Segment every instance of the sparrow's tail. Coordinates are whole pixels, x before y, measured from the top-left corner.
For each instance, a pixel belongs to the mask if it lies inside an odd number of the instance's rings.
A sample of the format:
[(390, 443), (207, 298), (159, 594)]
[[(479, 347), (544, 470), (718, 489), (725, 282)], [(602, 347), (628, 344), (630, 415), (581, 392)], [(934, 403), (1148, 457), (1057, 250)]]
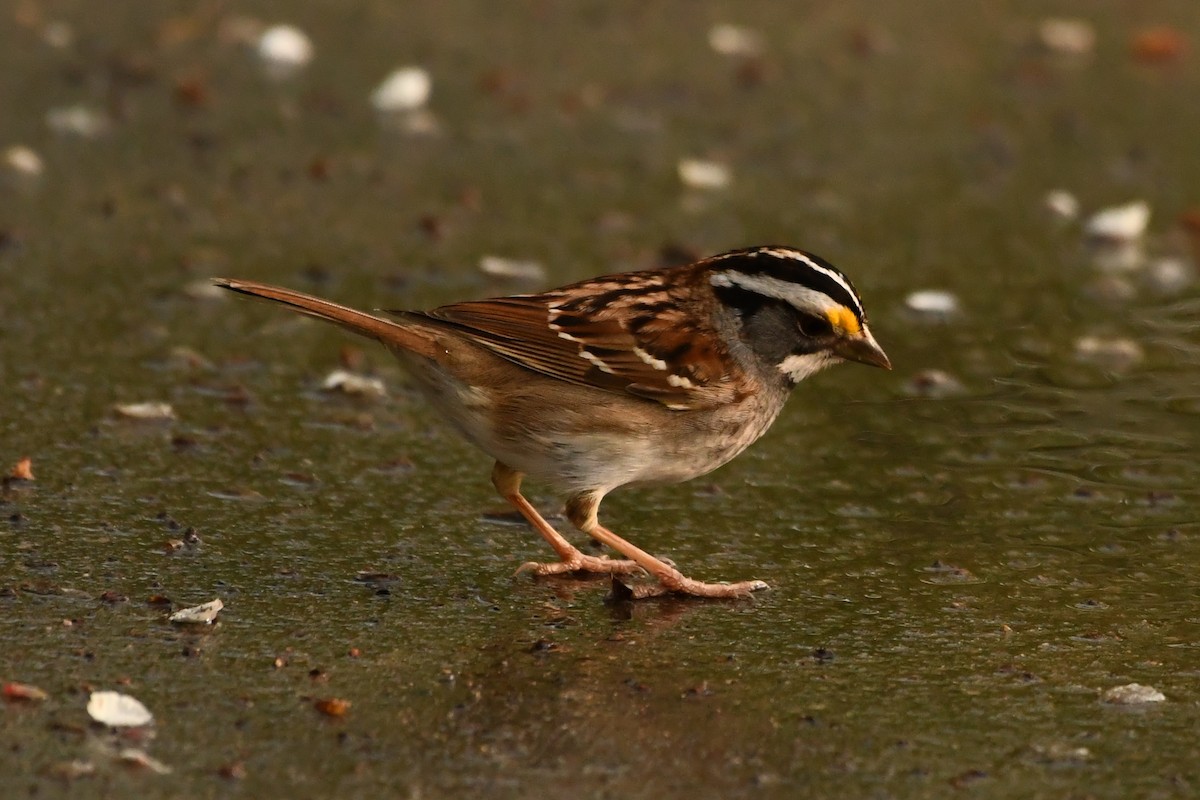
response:
[(357, 310), (290, 289), (256, 282), (236, 279), (213, 278), (214, 285), (240, 293), (280, 303), (297, 312), (335, 323), (353, 332), (379, 341), (388, 346), (431, 356), (435, 344), (428, 334), (413, 327)]

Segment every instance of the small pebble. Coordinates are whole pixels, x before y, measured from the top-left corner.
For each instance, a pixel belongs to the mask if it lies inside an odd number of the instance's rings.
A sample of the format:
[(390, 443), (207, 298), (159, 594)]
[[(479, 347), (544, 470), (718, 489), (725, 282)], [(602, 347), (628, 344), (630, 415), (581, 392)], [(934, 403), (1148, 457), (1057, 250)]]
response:
[(925, 369), (915, 374), (905, 385), (905, 392), (911, 395), (924, 397), (939, 398), (953, 396), (962, 394), (965, 390), (964, 386), (959, 380), (948, 373), (937, 369)]
[(17, 682), (11, 682), (4, 685), (2, 690), (2, 694), (4, 698), (11, 701), (34, 702), (46, 701), (49, 697), (48, 693), (36, 686)]
[(720, 23), (711, 27), (708, 33), (708, 41), (711, 48), (720, 55), (728, 56), (747, 57), (758, 56), (763, 50), (763, 36), (758, 32), (748, 28), (728, 23)]
[(968, 569), (937, 560), (922, 570), (932, 576), (926, 582), (939, 584), (952, 583), (971, 583), (977, 580), (976, 576)]
[(23, 457), (10, 470), (8, 476), (11, 480), (18, 481), (31, 481), (35, 480), (32, 470), (32, 457)]
[(1145, 265), (1146, 256), (1139, 240), (1126, 241), (1095, 239), (1090, 239), (1085, 252), (1092, 266), (1096, 271), (1106, 273), (1124, 273), (1137, 271)]
[(210, 279), (205, 278), (192, 281), (184, 285), (182, 290), (185, 296), (191, 299), (198, 300), (218, 300), (225, 301), (228, 297), (228, 293), (217, 285)]
[(167, 364), (173, 368), (193, 370), (210, 370), (214, 368), (213, 362), (195, 349), (184, 346), (176, 346), (171, 348), (167, 358)]
[(15, 145), (6, 149), (3, 154), (2, 162), (4, 169), (17, 177), (25, 179), (31, 179), (39, 177), (44, 172), (44, 165), (42, 159), (35, 151), (28, 147), (20, 145)]
[(1076, 340), (1074, 349), (1077, 358), (1082, 361), (1116, 369), (1125, 369), (1143, 360), (1144, 352), (1141, 346), (1131, 339), (1115, 337), (1083, 336)]
[(51, 21), (46, 24), (42, 31), (42, 40), (51, 47), (57, 49), (67, 49), (75, 42), (75, 31), (69, 23), (62, 21)]
[(1188, 49), (1187, 36), (1175, 29), (1164, 25), (1160, 25), (1140, 30), (1135, 33), (1130, 42), (1130, 51), (1135, 60), (1143, 64), (1167, 64), (1178, 60)]
[(1127, 303), (1136, 297), (1137, 291), (1134, 285), (1123, 276), (1111, 274), (1102, 275), (1084, 286), (1085, 294), (1095, 300), (1106, 303), (1115, 304)]
[(1103, 695), (1103, 701), (1110, 704), (1121, 705), (1133, 705), (1163, 702), (1167, 699), (1165, 695), (1153, 687), (1135, 683), (1131, 683), (1110, 688)]
[(270, 27), (264, 31), (258, 41), (257, 54), (269, 76), (279, 79), (291, 77), (303, 69), (313, 59), (313, 47), (310, 39), (303, 31), (291, 25), (281, 24)]
[(1094, 49), (1096, 37), (1092, 24), (1086, 20), (1075, 18), (1046, 18), (1038, 25), (1038, 40), (1047, 51), (1064, 55), (1086, 55)]
[(1043, 206), (1055, 217), (1064, 221), (1072, 221), (1078, 217), (1080, 208), (1077, 198), (1071, 193), (1065, 190), (1058, 189), (1048, 192), (1043, 199)]
[(96, 768), (94, 763), (80, 759), (56, 763), (47, 769), (47, 774), (64, 781), (71, 781), (86, 777), (90, 777), (96, 774)]
[(340, 698), (333, 697), (317, 699), (313, 703), (314, 707), (321, 713), (331, 717), (340, 718), (346, 716), (351, 706), (351, 701)]
[(1124, 205), (1107, 208), (1096, 213), (1087, 221), (1084, 231), (1088, 238), (1111, 242), (1128, 242), (1141, 238), (1146, 230), (1151, 214), (1151, 209), (1147, 202), (1139, 200)]
[(73, 136), (85, 139), (96, 139), (106, 134), (111, 130), (112, 124), (106, 113), (81, 105), (51, 108), (45, 115), (46, 126), (56, 135)]
[(429, 73), (421, 67), (412, 66), (395, 70), (370, 94), (370, 103), (379, 113), (390, 114), (411, 111), (421, 108), (426, 104), (431, 93), (432, 83)]
[(1032, 750), (1034, 756), (1043, 761), (1051, 763), (1078, 764), (1090, 761), (1093, 757), (1089, 748), (1082, 746), (1077, 746), (1067, 743), (1056, 742), (1048, 745), (1033, 745)]
[(682, 159), (678, 162), (677, 169), (680, 180), (687, 188), (706, 190), (720, 190), (728, 187), (732, 181), (732, 172), (727, 165), (715, 161), (696, 159)]
[(1161, 295), (1174, 295), (1180, 293), (1192, 284), (1195, 277), (1193, 268), (1186, 260), (1176, 257), (1164, 257), (1150, 261), (1146, 266), (1143, 277), (1146, 284), (1153, 291)]
[(163, 775), (171, 773), (172, 769), (139, 748), (124, 748), (117, 754), (117, 760), (129, 766), (146, 769), (157, 774)]

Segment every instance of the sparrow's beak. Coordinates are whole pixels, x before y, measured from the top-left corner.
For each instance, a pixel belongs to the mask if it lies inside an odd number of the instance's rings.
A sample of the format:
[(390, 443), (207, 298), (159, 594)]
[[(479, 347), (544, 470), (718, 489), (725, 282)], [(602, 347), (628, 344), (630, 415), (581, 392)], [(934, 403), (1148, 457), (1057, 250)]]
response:
[(836, 355), (844, 359), (890, 370), (892, 366), (888, 356), (878, 344), (868, 330), (864, 327), (859, 334), (844, 338), (838, 341), (833, 350)]

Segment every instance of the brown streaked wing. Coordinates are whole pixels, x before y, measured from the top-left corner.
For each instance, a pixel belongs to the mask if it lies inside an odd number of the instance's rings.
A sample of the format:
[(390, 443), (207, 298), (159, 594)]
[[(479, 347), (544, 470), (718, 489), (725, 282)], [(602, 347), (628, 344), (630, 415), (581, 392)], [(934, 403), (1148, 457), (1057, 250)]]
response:
[(519, 365), (558, 379), (574, 383), (623, 390), (627, 382), (604, 374), (580, 354), (580, 345), (559, 337), (548, 325), (548, 309), (543, 296), (517, 296), (459, 303), (442, 307), (426, 312), (404, 312), (445, 324), (502, 357)]
[(707, 408), (738, 400), (742, 373), (732, 374), (724, 367), (729, 363), (715, 335), (696, 337), (696, 323), (686, 306), (681, 306), (653, 272), (595, 279), (541, 295), (519, 296), (464, 302), (414, 314), (449, 326), (509, 361), (559, 380), (640, 396), (678, 410)]

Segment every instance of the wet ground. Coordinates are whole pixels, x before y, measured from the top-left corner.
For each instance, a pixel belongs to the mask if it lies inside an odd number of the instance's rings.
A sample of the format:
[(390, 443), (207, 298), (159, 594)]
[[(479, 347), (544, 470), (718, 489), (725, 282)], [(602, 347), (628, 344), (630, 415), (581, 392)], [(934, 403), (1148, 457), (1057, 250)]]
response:
[[(191, 3), (10, 2), (0, 7), (0, 342), (0, 612), (0, 680), (38, 686), (48, 697), (0, 704), (0, 795), (7, 797), (931, 797), (1190, 797), (1200, 790), (1200, 637), (1199, 294), (1192, 282), (1200, 202), (1199, 10), (1194, 2), (626, 3), (559, 4)], [(414, 307), (523, 290), (763, 241), (801, 245), (841, 265), (857, 282), (895, 373), (843, 366), (805, 382), (767, 438), (729, 467), (688, 485), (616, 493), (604, 506), (609, 526), (703, 579), (764, 579), (774, 587), (751, 602), (607, 604), (605, 581), (512, 579), (516, 564), (548, 554), (534, 534), (502, 517), (485, 458), (452, 435), (383, 352), (267, 306), (209, 294), (205, 278), (225, 274), (279, 282), (363, 307)], [(269, 78), (248, 42), (277, 21), (305, 30), (316, 56), (295, 75)], [(381, 121), (367, 99), (389, 72), (411, 64), (428, 70), (433, 92), (423, 109)], [(116, 689), (145, 703), (155, 723), (117, 733), (88, 719), (90, 691)], [(1084, 223), (1095, 211), (1141, 200), (1152, 210), (1144, 233), (1117, 225), (1121, 246), (1085, 247)], [(339, 366), (382, 379), (386, 397), (348, 397), (319, 386)], [(522, 283), (487, 277), (476, 267), (484, 255), (538, 262), (546, 274)], [(678, 174), (682, 158), (728, 167), (727, 186), (685, 187)], [(172, 626), (168, 613), (219, 597), (226, 603), (215, 626)], [(905, 300), (916, 290), (946, 291), (958, 310), (917, 312)], [(1104, 701), (1108, 691), (1137, 682), (1166, 700), (1129, 705)], [(169, 403), (173, 420), (129, 420), (118, 404)], [(1082, 208), (1074, 219), (1045, 207), (1051, 190), (1067, 190)], [(171, 772), (119, 761), (123, 748), (141, 751)], [(1083, 18), (1084, 27), (1046, 32), (1046, 17)], [(559, 499), (534, 484), (531, 497), (551, 511)], [(708, 41), (718, 23), (742, 26), (717, 44)]]

